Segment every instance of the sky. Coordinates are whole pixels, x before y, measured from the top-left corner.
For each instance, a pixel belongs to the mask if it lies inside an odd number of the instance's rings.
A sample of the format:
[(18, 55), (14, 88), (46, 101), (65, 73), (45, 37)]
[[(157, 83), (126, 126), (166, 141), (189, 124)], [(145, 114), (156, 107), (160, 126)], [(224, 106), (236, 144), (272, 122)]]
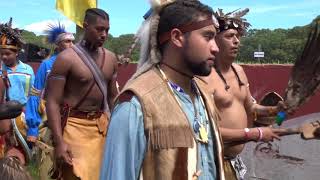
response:
[[(241, 8), (249, 8), (250, 12), (245, 17), (251, 24), (253, 29), (260, 29), (267, 28), (271, 29), (282, 28), (287, 29), (296, 26), (303, 26), (311, 22), (316, 16), (320, 15), (320, 0), (227, 0), (200, 0), (214, 9), (221, 8), (226, 12), (232, 11)], [(69, 20), (61, 13), (55, 9), (55, 0), (0, 0), (0, 22), (3, 23), (8, 21), (10, 17), (13, 17), (13, 26), (34, 32), (39, 35), (46, 29), (49, 22), (57, 22), (58, 20), (63, 23), (70, 32), (75, 32), (75, 24)], [(98, 7), (105, 10), (110, 16), (110, 34), (116, 37), (122, 34), (131, 34), (136, 32), (143, 20), (142, 16), (146, 13), (150, 6), (148, 0), (98, 0)]]

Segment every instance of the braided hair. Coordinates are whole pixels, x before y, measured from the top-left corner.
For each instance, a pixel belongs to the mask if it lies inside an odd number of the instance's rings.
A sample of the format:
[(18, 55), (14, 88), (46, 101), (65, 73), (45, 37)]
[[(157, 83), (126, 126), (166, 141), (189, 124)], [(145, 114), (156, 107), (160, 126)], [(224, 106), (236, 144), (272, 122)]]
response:
[(96, 21), (98, 17), (109, 21), (109, 17), (108, 12), (107, 14), (104, 10), (97, 8), (90, 8), (86, 10), (85, 14), (84, 21), (88, 23), (96, 22)]

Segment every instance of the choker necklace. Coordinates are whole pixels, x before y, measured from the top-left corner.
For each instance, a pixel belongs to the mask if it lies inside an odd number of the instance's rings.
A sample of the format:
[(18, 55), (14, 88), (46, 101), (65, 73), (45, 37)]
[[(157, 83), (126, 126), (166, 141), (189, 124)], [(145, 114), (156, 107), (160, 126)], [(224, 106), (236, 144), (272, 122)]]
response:
[(191, 79), (194, 77), (192, 76), (191, 76), (183, 72), (178, 70), (170, 65), (169, 65), (166, 63), (162, 63), (164, 62), (160, 63), (168, 67), (174, 71), (178, 73)]
[[(220, 68), (219, 70), (215, 64), (214, 67), (214, 68), (219, 76), (223, 82), (225, 86), (225, 90), (228, 91), (229, 88), (230, 90), (230, 87), (227, 83), (225, 79), (220, 70)], [(237, 72), (233, 66), (231, 64), (231, 68), (232, 70), (235, 74), (237, 78), (239, 86), (241, 86), (245, 85), (241, 80)]]

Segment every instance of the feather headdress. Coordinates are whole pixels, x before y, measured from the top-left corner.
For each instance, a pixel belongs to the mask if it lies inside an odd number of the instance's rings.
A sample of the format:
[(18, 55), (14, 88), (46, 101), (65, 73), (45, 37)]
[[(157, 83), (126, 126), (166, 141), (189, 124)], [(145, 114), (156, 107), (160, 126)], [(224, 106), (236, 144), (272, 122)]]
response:
[(237, 29), (241, 35), (245, 34), (245, 33), (247, 29), (250, 25), (245, 18), (243, 18), (249, 11), (249, 9), (247, 7), (246, 9), (239, 11), (238, 11), (239, 9), (236, 10), (228, 13), (224, 14), (222, 9), (218, 9), (214, 14), (218, 20), (220, 26), (219, 27), (220, 32), (229, 29)]
[(72, 33), (68, 33), (65, 29), (65, 26), (59, 22), (56, 24), (48, 24), (48, 28), (44, 33), (46, 34), (46, 38), (47, 42), (53, 44), (57, 44), (62, 41), (67, 39), (72, 40), (74, 40), (75, 39)]
[(4, 24), (0, 24), (0, 48), (17, 49), (21, 48), (25, 43), (26, 42), (22, 39), (21, 32), (23, 31), (16, 28), (12, 28), (12, 18), (10, 18), (9, 22)]

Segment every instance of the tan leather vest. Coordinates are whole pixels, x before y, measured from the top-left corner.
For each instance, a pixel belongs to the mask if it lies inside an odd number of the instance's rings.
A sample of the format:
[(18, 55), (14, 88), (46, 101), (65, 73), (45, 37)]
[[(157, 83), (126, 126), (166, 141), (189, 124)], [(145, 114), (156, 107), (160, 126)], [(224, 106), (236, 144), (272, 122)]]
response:
[[(142, 171), (144, 180), (168, 180), (172, 179), (177, 180), (182, 179), (186, 179), (195, 172), (188, 172), (187, 168), (188, 148), (192, 148), (194, 145), (194, 136), (193, 131), (185, 114), (180, 107), (168, 86), (166, 81), (162, 79), (159, 71), (157, 68), (153, 68), (127, 84), (123, 89), (122, 93), (130, 91), (138, 98), (142, 108), (144, 117), (144, 122), (145, 134), (147, 138), (148, 148), (144, 159)], [(218, 163), (217, 166), (218, 179), (224, 180), (222, 143), (218, 127), (215, 119), (217, 118), (215, 115), (213, 97), (206, 93), (204, 89), (205, 85), (203, 81), (196, 79), (199, 88), (202, 96), (205, 102), (207, 111), (209, 115), (215, 139), (217, 155), (215, 157)]]

